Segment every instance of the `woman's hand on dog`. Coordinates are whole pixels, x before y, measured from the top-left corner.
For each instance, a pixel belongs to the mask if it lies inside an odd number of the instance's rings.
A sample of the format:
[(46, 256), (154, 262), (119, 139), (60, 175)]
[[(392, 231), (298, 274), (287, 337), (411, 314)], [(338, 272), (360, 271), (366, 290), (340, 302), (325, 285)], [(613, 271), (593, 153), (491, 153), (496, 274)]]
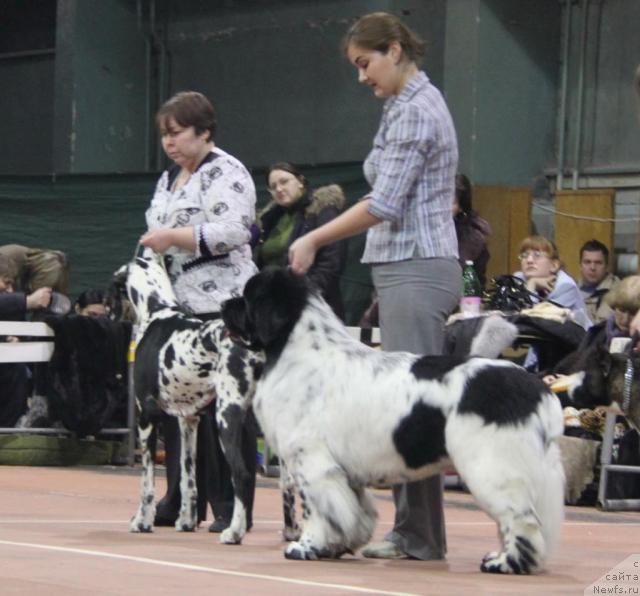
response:
[(289, 249), (289, 263), (293, 272), (300, 275), (304, 274), (310, 269), (314, 262), (317, 248), (309, 233), (299, 238), (292, 243)]
[(158, 228), (152, 229), (141, 236), (139, 241), (141, 245), (150, 248), (157, 253), (162, 254), (168, 250), (172, 245), (181, 248), (194, 252), (196, 248), (196, 243), (194, 237), (193, 227), (188, 226), (180, 228)]

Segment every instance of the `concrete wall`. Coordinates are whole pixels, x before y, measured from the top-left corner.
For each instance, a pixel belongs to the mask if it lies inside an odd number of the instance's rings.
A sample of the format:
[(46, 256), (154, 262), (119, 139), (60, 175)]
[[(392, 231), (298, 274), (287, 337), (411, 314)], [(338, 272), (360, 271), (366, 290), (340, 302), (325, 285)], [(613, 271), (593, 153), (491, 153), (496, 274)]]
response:
[(43, 3), (36, 0), (3, 0), (0, 6), (0, 103), (2, 142), (0, 146), (0, 173), (7, 173), (27, 175), (35, 172), (52, 171), (53, 109), (52, 100), (54, 83), (56, 6), (54, 0)]
[(53, 96), (55, 55), (51, 53), (0, 59), (0, 114), (2, 114), (2, 143), (0, 143), (0, 174), (26, 175), (53, 171), (53, 103), (49, 100)]
[(403, 11), (405, 20), (431, 43), (425, 66), (438, 85), (442, 83), (444, 48), (444, 1), (333, 1), (322, 2), (245, 3), (249, 8), (241, 8), (239, 2), (232, 8), (174, 13), (169, 24), (167, 45), (170, 54), (171, 92), (186, 89), (197, 89), (209, 96), (218, 109), (220, 122), (219, 143), (246, 163), (255, 166), (283, 160), (306, 164), (336, 163), (363, 160), (369, 150), (379, 119), (382, 103), (374, 97), (369, 89), (358, 84), (356, 71), (341, 54), (339, 46), (344, 33), (358, 16), (374, 10)]
[[(571, 30), (571, 50), (568, 67), (569, 71), (566, 167), (615, 172), (638, 172), (640, 168), (640, 130), (638, 126), (638, 103), (633, 90), (632, 83), (635, 70), (640, 62), (640, 37), (637, 32), (640, 21), (640, 2), (633, 0), (602, 1), (598, 0), (583, 1), (572, 7)], [(580, 55), (584, 24), (586, 28), (584, 63), (583, 105), (581, 119), (578, 106), (580, 83)], [(579, 159), (575, 159), (575, 148), (580, 136)]]
[(133, 4), (112, 0), (58, 0), (58, 23), (56, 41), (54, 164), (56, 173), (138, 172), (145, 169), (146, 91), (145, 40), (137, 21)]
[[(366, 87), (357, 84), (355, 71), (339, 53), (339, 40), (356, 17), (376, 9), (397, 12), (430, 43), (424, 69), (444, 92), (453, 113), (460, 140), (461, 167), (478, 184), (526, 185), (556, 167), (563, 2), (555, 0), (238, 0), (57, 0), (57, 24), (51, 19), (39, 23), (37, 0), (7, 0), (9, 16), (24, 15), (0, 42), (0, 108), (6, 116), (0, 153), (0, 174), (151, 172), (163, 166), (153, 130), (153, 114), (161, 101), (175, 91), (191, 87), (202, 90), (214, 100), (220, 116), (219, 143), (251, 166), (259, 167), (281, 158), (308, 164), (360, 162), (368, 152), (382, 106)], [(573, 3), (567, 99), (565, 166), (573, 169), (576, 140), (581, 135), (580, 168), (632, 170), (640, 164), (640, 136), (636, 131), (631, 78), (640, 50), (635, 24), (640, 20), (640, 3), (635, 0), (583, 0)], [(55, 53), (2, 59), (3, 47), (24, 49), (21, 40), (39, 38), (54, 27)], [(579, 119), (578, 98), (582, 6), (588, 6), (583, 116)]]
[(456, 124), (460, 146), (460, 167), (476, 184), (527, 185), (553, 160), (555, 135), (559, 46), (560, 40), (560, 8), (556, 0), (519, 1), (505, 0), (451, 0), (447, 5), (447, 25), (445, 71), (445, 92)]

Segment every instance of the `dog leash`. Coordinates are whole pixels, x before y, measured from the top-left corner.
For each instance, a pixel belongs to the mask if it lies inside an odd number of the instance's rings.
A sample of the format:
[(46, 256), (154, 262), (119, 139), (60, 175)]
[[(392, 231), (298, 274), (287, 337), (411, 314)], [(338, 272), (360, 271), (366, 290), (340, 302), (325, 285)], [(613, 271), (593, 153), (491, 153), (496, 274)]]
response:
[(138, 257), (143, 257), (143, 252), (144, 254), (145, 247), (140, 244), (140, 242), (137, 242), (134, 251), (132, 260), (134, 260)]
[(132, 261), (135, 261), (136, 258), (144, 258), (144, 251), (148, 250), (158, 257), (158, 261), (161, 266), (164, 270), (167, 275), (169, 274), (166, 261), (167, 257), (154, 252), (153, 250), (142, 245), (138, 242), (134, 250)]

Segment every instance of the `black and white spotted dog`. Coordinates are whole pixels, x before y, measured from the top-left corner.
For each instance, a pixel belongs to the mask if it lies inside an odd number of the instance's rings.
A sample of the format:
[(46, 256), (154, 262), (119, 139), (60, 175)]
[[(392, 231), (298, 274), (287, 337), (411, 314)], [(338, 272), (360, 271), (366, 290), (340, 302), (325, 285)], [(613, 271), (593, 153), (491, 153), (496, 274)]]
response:
[(263, 358), (261, 354), (249, 351), (229, 338), (221, 319), (205, 322), (188, 316), (179, 307), (165, 269), (159, 259), (147, 250), (144, 258), (138, 257), (128, 266), (127, 289), (129, 298), (136, 311), (138, 324), (134, 387), (139, 409), (139, 434), (142, 450), (143, 475), (140, 505), (129, 526), (132, 532), (151, 532), (155, 515), (154, 490), (154, 467), (149, 445), (154, 425), (154, 414), (158, 408), (178, 418), (181, 435), (181, 508), (175, 526), (178, 531), (194, 531), (197, 524), (197, 493), (195, 477), (195, 466), (198, 413), (217, 399), (216, 417), (222, 449), (229, 464), (235, 493), (233, 516), (229, 527), (221, 533), (220, 542), (232, 544), (240, 543), (246, 531), (246, 513), (250, 478), (241, 454), (241, 429), (254, 393), (256, 380), (262, 370)]
[(285, 557), (293, 559), (335, 558), (359, 548), (371, 539), (377, 515), (366, 485), (418, 480), (439, 473), (452, 462), (481, 507), (497, 522), (502, 548), (483, 557), (482, 571), (502, 573), (529, 573), (540, 569), (551, 551), (563, 519), (564, 475), (556, 439), (563, 433), (563, 418), (558, 399), (535, 377), (511, 362), (483, 358), (423, 357), (408, 353), (376, 351), (353, 339), (321, 297), (309, 289), (304, 280), (283, 269), (266, 269), (249, 280), (242, 298), (234, 298), (223, 305), (223, 319), (232, 332), (239, 335), (254, 349), (264, 350), (267, 360), (254, 397), (254, 409), (267, 440), (287, 465), (303, 500), (304, 519), (301, 539), (286, 546)]

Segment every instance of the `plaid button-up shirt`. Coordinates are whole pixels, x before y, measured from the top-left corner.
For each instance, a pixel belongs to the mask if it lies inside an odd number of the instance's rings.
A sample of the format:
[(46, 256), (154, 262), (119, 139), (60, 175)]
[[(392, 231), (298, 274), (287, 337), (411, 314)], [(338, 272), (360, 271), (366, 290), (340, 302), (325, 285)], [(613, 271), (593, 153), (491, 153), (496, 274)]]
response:
[(458, 156), (457, 141), (452, 119), (441, 93), (432, 85), (424, 72), (420, 72), (405, 85), (400, 95), (386, 100), (379, 129), (373, 141), (373, 148), (364, 162), (364, 174), (373, 190), (366, 196), (372, 200), (368, 211), (383, 221), (369, 229), (362, 263), (393, 262), (412, 258), (457, 257), (458, 253), (456, 235), (452, 212)]

